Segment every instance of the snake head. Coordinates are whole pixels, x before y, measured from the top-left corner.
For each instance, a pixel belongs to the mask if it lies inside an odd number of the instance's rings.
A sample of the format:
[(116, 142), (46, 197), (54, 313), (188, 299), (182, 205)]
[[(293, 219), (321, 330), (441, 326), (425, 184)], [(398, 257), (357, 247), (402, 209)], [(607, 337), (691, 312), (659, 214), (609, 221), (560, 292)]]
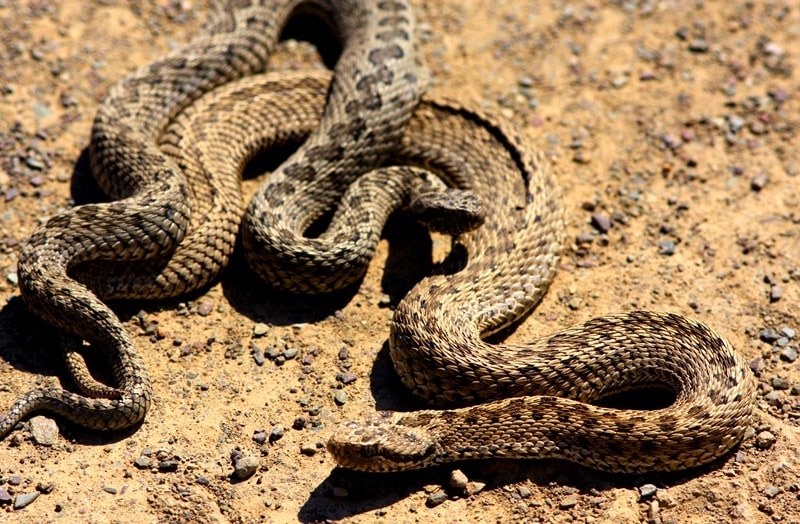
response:
[(419, 469), (435, 464), (438, 453), (438, 446), (425, 427), (402, 426), (404, 414), (391, 412), (378, 412), (374, 417), (364, 422), (349, 422), (342, 424), (328, 441), (327, 448), (340, 467), (371, 472), (386, 472)]

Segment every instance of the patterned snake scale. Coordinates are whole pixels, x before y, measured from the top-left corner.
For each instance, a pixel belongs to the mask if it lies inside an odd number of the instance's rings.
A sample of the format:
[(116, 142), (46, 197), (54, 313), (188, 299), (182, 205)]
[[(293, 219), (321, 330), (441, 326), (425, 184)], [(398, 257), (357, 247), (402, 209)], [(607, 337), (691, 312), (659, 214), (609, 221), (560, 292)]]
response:
[[(412, 11), (405, 0), (267, 0), (248, 2), (236, 1), (212, 18), (201, 33), (185, 47), (129, 75), (112, 88), (100, 106), (93, 126), (90, 159), (94, 176), (114, 202), (80, 206), (52, 218), (21, 246), (18, 267), (21, 293), (31, 311), (65, 332), (64, 350), (69, 371), (82, 395), (51, 387), (31, 390), (16, 401), (0, 422), (0, 438), (8, 434), (21, 419), (34, 411), (49, 410), (87, 428), (119, 429), (141, 422), (151, 404), (152, 382), (130, 336), (103, 300), (118, 298), (159, 298), (175, 296), (203, 286), (216, 277), (231, 253), (241, 221), (242, 207), (238, 178), (223, 179), (210, 172), (185, 173), (178, 167), (164, 132), (179, 113), (206, 92), (238, 78), (263, 71), (289, 17), (309, 10), (330, 22), (343, 44), (329, 96), (329, 107), (319, 127), (275, 178), (291, 188), (290, 173), (300, 186), (316, 175), (332, 203), (345, 188), (343, 179), (352, 179), (382, 160), (395, 146), (424, 86), (425, 75), (415, 56)], [(110, 358), (115, 387), (100, 384), (90, 376), (81, 356), (80, 338)], [(249, 256), (256, 271), (261, 268), (259, 256)], [(327, 211), (315, 205), (306, 210), (317, 215)], [(330, 174), (342, 168), (342, 181)], [(357, 262), (345, 266), (358, 273)], [(368, 252), (359, 262), (366, 268)], [(314, 280), (296, 277), (298, 283)]]

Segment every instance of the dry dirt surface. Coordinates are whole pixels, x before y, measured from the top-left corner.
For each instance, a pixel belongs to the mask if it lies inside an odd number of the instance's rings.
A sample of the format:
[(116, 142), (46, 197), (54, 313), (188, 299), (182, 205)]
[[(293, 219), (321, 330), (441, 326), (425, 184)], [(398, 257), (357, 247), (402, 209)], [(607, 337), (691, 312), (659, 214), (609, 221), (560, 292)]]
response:
[[(376, 409), (414, 409), (422, 406), (403, 390), (387, 355), (388, 327), (394, 306), (448, 245), (399, 218), (390, 224), (369, 273), (356, 291), (315, 300), (280, 295), (258, 281), (238, 256), (219, 281), (208, 289), (173, 301), (114, 305), (135, 337), (155, 383), (155, 402), (143, 425), (128, 432), (101, 435), (57, 419), (59, 434), (47, 436), (47, 419), (23, 423), (0, 444), (0, 520), (11, 522), (544, 522), (800, 522), (800, 359), (800, 240), (800, 161), (797, 156), (800, 106), (800, 7), (791, 1), (583, 1), (445, 0), (415, 3), (435, 92), (478, 102), (516, 122), (555, 167), (563, 193), (571, 245), (546, 299), (508, 338), (519, 342), (592, 317), (635, 308), (672, 311), (695, 317), (721, 332), (746, 356), (759, 380), (758, 419), (741, 448), (710, 467), (671, 475), (617, 476), (554, 461), (491, 461), (436, 468), (409, 474), (368, 475), (336, 470), (323, 445), (335, 424)], [(73, 204), (101, 200), (84, 158), (92, 119), (103, 94), (124, 74), (190, 39), (212, 8), (211, 1), (74, 0), (0, 0), (0, 412), (30, 387), (53, 383), (71, 387), (60, 359), (57, 334), (28, 312), (16, 289), (18, 244), (51, 216)], [(320, 67), (314, 46), (289, 41), (273, 66), (278, 69)], [(239, 481), (234, 464), (239, 457), (256, 471)]]

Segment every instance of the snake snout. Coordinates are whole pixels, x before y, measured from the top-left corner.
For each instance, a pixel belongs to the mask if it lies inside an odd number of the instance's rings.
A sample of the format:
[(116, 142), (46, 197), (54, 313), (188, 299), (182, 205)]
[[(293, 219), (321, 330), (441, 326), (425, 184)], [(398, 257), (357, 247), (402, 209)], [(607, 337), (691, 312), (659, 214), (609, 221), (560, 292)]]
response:
[(456, 236), (476, 229), (484, 223), (486, 216), (485, 210), (480, 198), (470, 191), (448, 188), (442, 191), (424, 193), (410, 203), (408, 210), (412, 217), (431, 231)]
[(424, 468), (434, 463), (437, 452), (436, 441), (422, 428), (411, 428), (398, 425), (389, 419), (367, 421), (366, 423), (350, 422), (342, 425), (327, 442), (327, 449), (340, 467), (369, 472), (384, 472), (408, 470)]

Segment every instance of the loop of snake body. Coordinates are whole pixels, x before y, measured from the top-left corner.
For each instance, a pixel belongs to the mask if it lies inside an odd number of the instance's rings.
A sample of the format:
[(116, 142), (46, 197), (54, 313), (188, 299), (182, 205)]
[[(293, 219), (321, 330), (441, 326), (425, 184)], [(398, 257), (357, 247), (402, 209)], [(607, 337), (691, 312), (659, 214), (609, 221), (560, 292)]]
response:
[[(700, 323), (678, 315), (638, 311), (601, 318), (546, 336), (528, 345), (490, 345), (483, 338), (519, 320), (540, 300), (554, 274), (565, 237), (552, 174), (511, 126), (466, 105), (425, 97), (404, 126), (384, 125), (395, 142), (366, 164), (391, 155), (392, 162), (424, 167), (481, 201), (486, 223), (471, 232), (455, 227), (452, 253), (439, 273), (423, 280), (398, 304), (390, 334), (390, 353), (403, 383), (439, 409), (405, 413), (379, 413), (366, 421), (345, 423), (329, 440), (328, 449), (340, 466), (371, 471), (413, 469), (455, 460), (478, 458), (562, 458), (607, 471), (632, 472), (682, 469), (704, 464), (726, 453), (740, 441), (754, 414), (755, 382), (744, 360), (722, 337)], [(261, 194), (269, 204), (251, 204), (244, 240), (250, 249), (261, 234), (247, 230), (266, 219), (270, 246), (253, 256), (268, 259), (263, 271), (272, 278), (285, 278), (272, 264), (283, 256), (298, 263), (286, 288), (323, 290), (334, 270), (314, 264), (334, 239), (377, 240), (374, 230), (395, 205), (406, 205), (421, 191), (442, 191), (423, 172), (402, 166), (361, 178), (350, 188), (330, 175), (326, 162), (337, 157), (360, 163), (372, 154), (344, 154), (340, 147), (381, 127), (355, 124), (316, 128), (327, 95), (335, 91), (326, 75), (267, 77), (241, 79), (213, 90), (199, 80), (196, 95), (211, 91), (189, 107), (193, 94), (153, 128), (147, 140), (158, 143), (168, 159), (155, 163), (176, 181), (121, 203), (73, 210), (64, 220), (58, 217), (22, 253), (61, 253), (56, 265), (69, 267), (98, 253), (107, 258), (129, 240), (107, 235), (88, 239), (78, 255), (57, 241), (76, 243), (83, 238), (69, 228), (97, 213), (117, 213), (134, 221), (152, 236), (123, 258), (142, 268), (175, 260), (151, 253), (168, 252), (192, 223), (194, 182), (203, 178), (237, 180), (245, 162), (264, 147), (303, 138), (310, 133), (347, 136), (332, 149), (318, 145), (292, 158)], [(47, 294), (49, 268), (32, 265), (24, 276), (30, 307), (52, 321), (70, 307), (100, 319), (96, 325), (72, 316), (81, 326), (77, 334), (93, 343), (105, 343), (117, 365), (118, 388), (102, 392), (112, 398), (89, 400), (56, 390), (39, 397), (28, 395), (0, 426), (0, 434), (33, 407), (58, 411), (69, 403), (74, 421), (94, 427), (122, 426), (142, 417), (149, 401), (150, 383), (125, 331), (79, 288), (51, 314)], [(656, 385), (671, 391), (676, 399), (669, 407), (651, 411), (619, 410), (595, 405), (596, 401), (620, 391)], [(345, 191), (343, 203), (334, 215), (331, 230), (319, 239), (303, 239), (303, 229), (320, 214), (316, 202), (335, 203)], [(123, 186), (122, 196), (155, 181), (144, 174)], [(368, 109), (385, 110), (362, 91), (359, 99)], [(184, 93), (190, 86), (176, 82), (161, 94)], [(200, 62), (165, 63), (167, 68), (199, 67)], [(319, 163), (309, 171), (297, 165), (297, 157)], [(227, 205), (216, 203), (209, 213), (220, 217)], [(397, 78), (378, 66), (375, 79)], [(359, 85), (343, 85), (342, 98), (353, 94)], [(313, 210), (304, 219), (291, 218), (300, 208)], [(153, 202), (170, 189), (176, 200)], [(349, 248), (366, 254), (375, 248), (360, 245)], [(160, 229), (164, 215), (177, 220)], [(128, 102), (147, 102), (146, 92)], [(310, 241), (314, 250), (295, 251)], [(102, 296), (103, 282), (91, 282)], [(153, 255), (153, 262), (134, 262)], [(415, 100), (400, 98), (412, 108)], [(225, 156), (232, 162), (217, 165)]]
[[(740, 442), (754, 412), (755, 381), (746, 363), (724, 338), (699, 322), (675, 314), (635, 311), (599, 318), (551, 334), (527, 345), (499, 346), (486, 343), (483, 338), (519, 320), (538, 302), (554, 275), (565, 236), (553, 176), (513, 126), (466, 105), (425, 95), (411, 117), (389, 167), (360, 178), (346, 193), (330, 225), (336, 235), (373, 243), (392, 208), (412, 205), (419, 192), (437, 191), (456, 200), (455, 210), (466, 198), (433, 187), (416, 165), (438, 175), (452, 187), (469, 192), (482, 203), (484, 224), (452, 225), (453, 250), (439, 273), (421, 281), (399, 304), (392, 321), (389, 352), (403, 383), (439, 409), (405, 413), (381, 412), (364, 421), (348, 422), (334, 430), (327, 447), (335, 460), (344, 467), (372, 471), (414, 469), (457, 460), (481, 458), (561, 458), (611, 472), (671, 471), (698, 466), (719, 458)], [(263, 149), (302, 139), (314, 129), (322, 110), (330, 77), (328, 73), (267, 74), (244, 79), (214, 91), (185, 112), (175, 125), (173, 149), (184, 153), (184, 161), (229, 177), (238, 176), (242, 163)], [(652, 411), (614, 409), (594, 403), (626, 390), (654, 386), (669, 390), (676, 398), (670, 406)], [(209, 150), (238, 161), (200, 165)]]
[[(311, 10), (330, 22), (343, 45), (336, 67), (337, 75), (329, 90), (329, 107), (318, 128), (283, 169), (307, 185), (310, 177), (336, 182), (326, 189), (329, 203), (347, 187), (331, 174), (339, 170), (352, 180), (395, 148), (399, 133), (418, 100), (426, 76), (415, 55), (413, 14), (406, 0), (255, 0), (232, 2), (229, 10), (219, 12), (190, 44), (164, 58), (140, 68), (114, 85), (100, 106), (93, 125), (90, 158), (93, 175), (114, 202), (80, 206), (52, 218), (21, 245), (18, 266), (21, 293), (30, 310), (65, 333), (64, 351), (68, 370), (83, 396), (53, 386), (32, 390), (18, 399), (0, 421), (0, 438), (8, 434), (21, 419), (34, 411), (53, 411), (82, 426), (100, 429), (120, 429), (142, 421), (151, 403), (152, 383), (130, 335), (103, 301), (116, 298), (162, 298), (178, 295), (208, 284), (226, 264), (240, 227), (242, 208), (238, 177), (225, 179), (212, 172), (183, 172), (177, 164), (166, 130), (180, 112), (205, 93), (238, 78), (263, 71), (289, 17)], [(81, 357), (81, 339), (90, 343), (91, 349), (109, 355), (115, 386), (107, 386), (93, 379)], [(317, 205), (308, 208), (311, 214), (326, 212)], [(294, 281), (315, 282), (313, 278), (299, 277)]]

